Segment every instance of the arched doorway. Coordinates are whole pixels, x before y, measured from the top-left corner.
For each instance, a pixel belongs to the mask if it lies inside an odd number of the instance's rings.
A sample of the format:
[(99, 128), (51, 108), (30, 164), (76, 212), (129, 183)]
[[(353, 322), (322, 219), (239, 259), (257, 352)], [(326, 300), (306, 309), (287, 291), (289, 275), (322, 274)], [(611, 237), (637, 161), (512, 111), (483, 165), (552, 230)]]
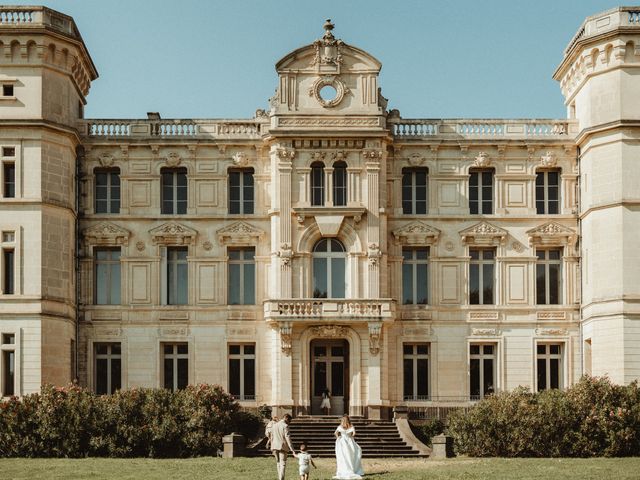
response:
[(322, 400), (322, 395), (325, 390), (329, 390), (331, 397), (331, 408), (328, 415), (341, 415), (349, 412), (349, 342), (341, 339), (316, 339), (310, 342), (310, 370), (311, 415), (322, 415), (326, 413), (320, 408)]

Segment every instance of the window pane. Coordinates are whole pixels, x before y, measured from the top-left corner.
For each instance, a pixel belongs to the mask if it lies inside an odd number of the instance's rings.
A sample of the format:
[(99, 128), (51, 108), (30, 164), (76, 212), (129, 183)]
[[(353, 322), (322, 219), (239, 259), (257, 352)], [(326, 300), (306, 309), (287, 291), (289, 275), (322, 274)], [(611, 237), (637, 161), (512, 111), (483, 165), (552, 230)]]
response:
[(428, 352), (429, 346), (425, 344), (420, 344), (416, 346), (417, 354), (428, 354)]
[(315, 347), (314, 348), (314, 355), (317, 356), (326, 356), (326, 347), (324, 346), (317, 346)]
[(337, 396), (344, 396), (344, 366), (343, 362), (331, 362), (331, 389), (332, 395)]
[(428, 388), (428, 359), (417, 359), (417, 395), (421, 397), (425, 397), (429, 395)]
[(549, 304), (556, 305), (560, 303), (560, 264), (549, 264)]
[(108, 383), (107, 359), (96, 359), (96, 393), (101, 395), (109, 393), (108, 388), (107, 381)]
[(475, 264), (470, 264), (469, 269), (469, 303), (474, 305), (480, 303), (479, 287), (479, 265)]
[(228, 292), (228, 301), (230, 305), (236, 305), (240, 304), (241, 299), (240, 298), (241, 291), (240, 276), (240, 264), (228, 264), (229, 271)]
[(11, 163), (6, 163), (4, 166), (4, 196), (7, 198), (15, 198), (15, 164)]
[(4, 286), (3, 290), (5, 294), (13, 294), (15, 291), (15, 274), (14, 270), (15, 266), (14, 255), (14, 250), (4, 250)]
[(244, 353), (248, 355), (253, 354), (255, 354), (255, 345), (244, 345)]
[(560, 345), (554, 344), (556, 345), (549, 345), (549, 350), (550, 354), (559, 354), (560, 352)]
[(493, 359), (484, 359), (483, 362), (484, 366), (483, 373), (484, 376), (483, 381), (483, 389), (484, 395), (493, 394), (495, 389), (494, 385), (493, 372)]
[(327, 375), (326, 364), (323, 360), (322, 362), (315, 362), (314, 369), (314, 396), (321, 396), (323, 391), (327, 388)]
[(111, 360), (111, 393), (115, 393), (116, 391), (121, 389), (121, 359), (116, 358)]
[(470, 359), (470, 395), (472, 399), (476, 399), (480, 397), (480, 359)]
[(404, 397), (409, 398), (413, 397), (413, 359), (404, 359), (403, 364), (403, 383)]
[(539, 264), (536, 267), (536, 300), (537, 304), (546, 304), (545, 275), (545, 265)]
[(244, 359), (244, 393), (245, 397), (251, 397), (255, 395), (255, 359)]
[(229, 359), (229, 393), (237, 397), (240, 396), (240, 359)]
[(548, 253), (548, 258), (551, 260), (559, 260), (561, 256), (559, 250), (549, 250)]
[(166, 389), (173, 390), (173, 359), (164, 358), (164, 388)]
[(542, 344), (538, 345), (537, 346), (537, 353), (540, 354), (545, 354), (546, 352), (546, 345)]
[(177, 347), (177, 353), (180, 354), (188, 354), (188, 344), (178, 344)]
[[(120, 271), (121, 271), (119, 263), (110, 265), (110, 304), (115, 305), (120, 305), (120, 284), (121, 278)], [(117, 256), (119, 257), (119, 253)]]
[(96, 304), (99, 305), (104, 305), (108, 303), (107, 299), (109, 284), (109, 265), (102, 263), (98, 263), (95, 265), (96, 271), (96, 279), (95, 286), (96, 290), (95, 294)]
[(345, 258), (333, 258), (331, 266), (331, 298), (345, 298)]
[(177, 388), (182, 389), (186, 388), (188, 384), (188, 359), (184, 358), (177, 359), (178, 365), (178, 381)]
[(537, 359), (537, 369), (538, 371), (537, 376), (538, 392), (546, 389), (547, 376), (546, 371), (546, 363), (545, 359)]
[(485, 354), (492, 355), (494, 352), (494, 345), (484, 345), (483, 348), (483, 353)]
[(331, 347), (331, 355), (339, 357), (344, 355), (344, 348), (341, 346), (333, 346), (335, 347)]
[(313, 258), (313, 271), (314, 285), (313, 298), (327, 298), (327, 259), (321, 258)]
[(479, 354), (480, 352), (480, 346), (478, 345), (470, 345), (470, 354)]
[(174, 345), (172, 344), (165, 344), (164, 347), (164, 353), (167, 354), (172, 354), (174, 350)]
[(255, 304), (255, 264), (244, 264), (244, 286), (243, 284), (244, 291), (244, 300), (243, 304), (250, 305)]
[(416, 303), (421, 304), (428, 304), (428, 269), (426, 264), (416, 264), (417, 271), (417, 275), (416, 286), (417, 294)]
[(188, 265), (183, 263), (177, 264), (177, 293), (176, 304), (183, 305), (188, 303)]
[(99, 355), (103, 354), (107, 354), (108, 350), (108, 345), (106, 344), (97, 344), (96, 347), (96, 353)]
[(560, 382), (559, 369), (560, 365), (559, 363), (559, 359), (550, 359), (549, 364), (550, 362), (550, 369), (549, 376), (550, 388), (554, 389), (558, 389), (560, 386)]
[(493, 304), (493, 278), (494, 264), (483, 264), (483, 304)]
[(241, 346), (239, 345), (229, 345), (229, 353), (232, 354), (240, 354), (241, 348)]

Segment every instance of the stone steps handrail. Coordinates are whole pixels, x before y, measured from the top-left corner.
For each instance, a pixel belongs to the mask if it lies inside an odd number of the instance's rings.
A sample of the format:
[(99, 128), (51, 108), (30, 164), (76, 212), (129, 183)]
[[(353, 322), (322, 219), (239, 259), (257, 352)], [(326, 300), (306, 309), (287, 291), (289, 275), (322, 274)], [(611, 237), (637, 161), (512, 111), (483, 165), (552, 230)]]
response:
[(159, 120), (137, 119), (86, 119), (78, 122), (78, 129), (82, 135), (92, 138), (109, 137), (166, 137), (235, 138), (248, 138), (255, 139), (260, 137), (265, 122), (258, 120), (211, 120), (189, 119), (163, 119)]
[(538, 120), (524, 119), (520, 120), (484, 119), (405, 119), (397, 118), (388, 118), (388, 123), (394, 136), (398, 139), (405, 139), (437, 137), (449, 138), (481, 138), (485, 137), (496, 138), (570, 138), (577, 133), (577, 122), (573, 120), (542, 119)]

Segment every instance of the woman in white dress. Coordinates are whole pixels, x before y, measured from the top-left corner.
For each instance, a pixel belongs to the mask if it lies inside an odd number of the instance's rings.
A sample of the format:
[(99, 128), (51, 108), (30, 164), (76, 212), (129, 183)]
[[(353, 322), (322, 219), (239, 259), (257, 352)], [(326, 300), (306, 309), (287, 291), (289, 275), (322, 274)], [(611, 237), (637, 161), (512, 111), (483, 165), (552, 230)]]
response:
[(328, 416), (330, 412), (331, 408), (330, 397), (331, 399), (330, 391), (326, 388), (325, 388), (322, 393), (322, 401), (320, 407), (324, 414)]
[(332, 478), (343, 480), (360, 480), (364, 474), (361, 462), (362, 453), (361, 448), (356, 442), (354, 438), (355, 434), (355, 429), (351, 423), (349, 416), (345, 414), (341, 419), (341, 423), (335, 431), (336, 441), (335, 449), (337, 465), (336, 475)]

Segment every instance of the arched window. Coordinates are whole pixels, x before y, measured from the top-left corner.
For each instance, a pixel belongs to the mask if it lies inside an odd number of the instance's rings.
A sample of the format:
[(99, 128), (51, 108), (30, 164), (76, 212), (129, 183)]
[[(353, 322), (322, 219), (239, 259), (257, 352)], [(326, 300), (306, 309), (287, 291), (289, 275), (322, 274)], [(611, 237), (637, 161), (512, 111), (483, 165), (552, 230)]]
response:
[(315, 246), (313, 250), (313, 298), (345, 298), (345, 276), (346, 252), (342, 243), (334, 239), (321, 239)]
[(343, 161), (338, 161), (333, 164), (333, 202), (335, 206), (347, 206), (347, 164)]
[(324, 164), (321, 162), (315, 162), (311, 164), (311, 202), (312, 206), (324, 206), (325, 200), (325, 195)]

